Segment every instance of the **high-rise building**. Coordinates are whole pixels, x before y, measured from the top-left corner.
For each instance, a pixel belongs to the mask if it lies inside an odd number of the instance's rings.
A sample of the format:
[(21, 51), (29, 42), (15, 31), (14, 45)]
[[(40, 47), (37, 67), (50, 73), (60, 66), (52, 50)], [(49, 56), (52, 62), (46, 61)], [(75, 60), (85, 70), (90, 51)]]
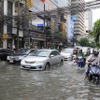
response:
[(85, 12), (85, 29), (86, 33), (88, 33), (92, 31), (93, 25), (92, 21), (93, 15), (92, 14), (92, 10), (88, 10), (90, 11)]
[[(76, 16), (76, 19), (74, 25), (74, 36), (75, 40), (79, 40), (81, 38), (85, 35), (85, 30), (84, 32), (85, 28), (84, 23), (85, 22), (84, 19), (85, 18), (84, 13), (84, 0), (71, 0), (71, 4), (73, 8), (71, 9), (73, 9), (71, 13), (72, 15)], [(76, 10), (74, 10), (75, 8)], [(75, 7), (75, 5), (76, 5), (76, 6)], [(77, 8), (78, 9), (76, 9), (76, 8)]]
[(87, 39), (88, 37), (89, 42), (93, 41), (94, 38), (88, 33), (92, 32), (93, 26), (92, 17), (93, 19), (92, 10), (91, 9), (86, 12), (85, 13), (85, 32)]

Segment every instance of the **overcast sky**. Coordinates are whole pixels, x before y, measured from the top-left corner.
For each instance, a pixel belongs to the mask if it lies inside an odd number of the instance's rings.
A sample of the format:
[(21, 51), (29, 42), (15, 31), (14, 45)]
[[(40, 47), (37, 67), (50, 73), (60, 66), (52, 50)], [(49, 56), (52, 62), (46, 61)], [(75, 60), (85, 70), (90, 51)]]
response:
[[(92, 10), (93, 12), (93, 23), (98, 19), (100, 19), (100, 8), (99, 8)], [(85, 2), (94, 1), (96, 0), (85, 0)]]
[(95, 0), (85, 0), (85, 2), (93, 1)]

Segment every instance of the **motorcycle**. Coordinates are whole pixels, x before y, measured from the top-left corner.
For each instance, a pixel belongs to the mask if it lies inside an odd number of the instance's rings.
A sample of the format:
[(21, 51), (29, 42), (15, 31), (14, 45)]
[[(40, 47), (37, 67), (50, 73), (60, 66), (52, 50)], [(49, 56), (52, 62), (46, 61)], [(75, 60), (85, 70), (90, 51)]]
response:
[(84, 58), (82, 56), (78, 56), (76, 59), (76, 64), (77, 62), (78, 67), (83, 68), (84, 66)]
[(95, 84), (99, 84), (100, 76), (100, 67), (99, 67), (96, 65), (90, 65), (89, 69), (88, 80), (93, 82)]

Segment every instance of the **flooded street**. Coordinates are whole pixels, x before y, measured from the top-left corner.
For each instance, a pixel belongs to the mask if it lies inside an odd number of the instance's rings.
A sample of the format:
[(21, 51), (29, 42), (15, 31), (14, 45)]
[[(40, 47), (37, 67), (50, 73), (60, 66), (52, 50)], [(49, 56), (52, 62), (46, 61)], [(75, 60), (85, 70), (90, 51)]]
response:
[(88, 80), (83, 81), (84, 73), (84, 69), (77, 69), (76, 65), (73, 65), (72, 62), (68, 62), (66, 61), (64, 65), (61, 67), (57, 66), (53, 66), (50, 70), (44, 71), (32, 71), (24, 70), (20, 69), (20, 66), (6, 63), (5, 62), (1, 62), (0, 71), (0, 100), (100, 100), (100, 85), (98, 86), (97, 86), (94, 84), (87, 81)]

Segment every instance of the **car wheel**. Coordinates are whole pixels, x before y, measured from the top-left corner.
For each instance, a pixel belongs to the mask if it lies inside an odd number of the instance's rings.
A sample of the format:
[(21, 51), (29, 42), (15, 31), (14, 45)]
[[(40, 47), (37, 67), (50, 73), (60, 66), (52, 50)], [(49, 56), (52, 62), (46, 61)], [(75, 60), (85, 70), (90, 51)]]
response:
[(45, 70), (51, 69), (50, 68), (50, 64), (48, 62), (45, 66)]
[(60, 65), (61, 66), (64, 64), (63, 60), (61, 60)]

